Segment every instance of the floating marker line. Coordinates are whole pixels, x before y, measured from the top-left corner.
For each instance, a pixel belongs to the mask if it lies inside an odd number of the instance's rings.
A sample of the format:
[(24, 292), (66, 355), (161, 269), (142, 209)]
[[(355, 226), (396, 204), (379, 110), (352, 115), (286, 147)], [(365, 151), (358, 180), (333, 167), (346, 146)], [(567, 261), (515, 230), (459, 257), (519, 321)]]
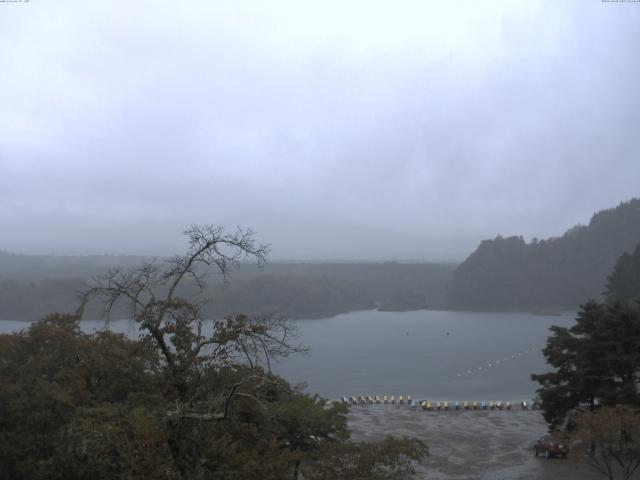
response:
[[(486, 362), (486, 367), (489, 368), (497, 367), (501, 365), (501, 359), (497, 359), (493, 361), (481, 362), (483, 364), (479, 365), (474, 368), (470, 368), (466, 370), (466, 375), (470, 375), (475, 371), (481, 371), (484, 369), (484, 365)], [(514, 360), (527, 354), (537, 350), (533, 348), (528, 348), (522, 351), (514, 353), (510, 356), (506, 356), (502, 361), (502, 366), (508, 359)], [(464, 371), (456, 374), (456, 377), (462, 377), (465, 373)]]

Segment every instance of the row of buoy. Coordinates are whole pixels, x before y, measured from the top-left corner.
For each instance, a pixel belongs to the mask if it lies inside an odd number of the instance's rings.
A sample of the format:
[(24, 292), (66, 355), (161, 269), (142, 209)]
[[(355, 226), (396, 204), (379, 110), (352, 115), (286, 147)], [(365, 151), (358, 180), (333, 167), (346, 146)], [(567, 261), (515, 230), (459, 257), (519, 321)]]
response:
[(377, 396), (360, 396), (342, 397), (342, 402), (345, 403), (354, 405), (361, 404), (409, 404), (415, 403), (411, 399), (410, 395), (405, 396), (401, 395), (396, 399), (393, 395), (389, 397), (385, 395), (383, 397)]
[[(386, 395), (382, 397), (378, 396), (360, 396), (342, 397), (341, 401), (346, 404), (357, 405), (388, 404), (404, 404), (408, 405), (415, 411), (418, 407), (426, 411), (470, 410), (511, 410), (515, 406), (510, 402), (494, 401), (484, 402), (470, 401), (458, 402), (441, 401), (433, 402), (424, 400), (417, 402), (411, 399), (411, 396), (399, 396), (397, 399), (393, 396), (387, 397)], [(530, 404), (524, 401), (517, 404), (522, 410), (537, 409), (537, 405), (533, 402)]]
[(511, 360), (514, 360), (527, 354), (535, 351), (535, 349), (531, 348), (520, 352), (510, 355), (503, 357), (503, 360), (499, 359), (493, 360), (469, 369), (456, 375), (457, 377), (461, 377), (466, 374), (466, 375), (470, 375), (476, 371), (481, 371), (486, 368), (496, 368), (505, 363)]
[(453, 402), (443, 401), (445, 402), (439, 402), (421, 401), (419, 404), (420, 408), (427, 411), (454, 410), (511, 410), (512, 406), (511, 402), (492, 401), (488, 402), (471, 402), (465, 401), (461, 403), (457, 401)]

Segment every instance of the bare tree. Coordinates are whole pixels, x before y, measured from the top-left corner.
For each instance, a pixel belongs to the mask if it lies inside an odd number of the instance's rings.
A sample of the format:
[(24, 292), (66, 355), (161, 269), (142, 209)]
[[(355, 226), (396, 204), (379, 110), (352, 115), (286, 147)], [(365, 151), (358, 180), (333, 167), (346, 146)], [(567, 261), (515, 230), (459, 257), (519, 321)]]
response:
[[(297, 341), (297, 333), (293, 325), (284, 317), (271, 316), (249, 317), (239, 314), (220, 320), (204, 320), (201, 309), (206, 303), (205, 293), (208, 275), (214, 270), (221, 274), (225, 281), (243, 258), (252, 258), (262, 265), (269, 251), (268, 245), (256, 244), (253, 231), (238, 228), (234, 233), (227, 233), (223, 227), (194, 225), (183, 233), (189, 238), (189, 249), (185, 255), (172, 257), (165, 261), (154, 260), (132, 269), (112, 269), (95, 279), (92, 286), (80, 294), (81, 301), (78, 313), (81, 318), (87, 304), (94, 299), (102, 301), (102, 310), (108, 322), (115, 307), (125, 305), (143, 337), (151, 342), (159, 350), (163, 368), (168, 372), (176, 394), (176, 407), (168, 414), (185, 418), (226, 418), (233, 397), (250, 397), (261, 403), (257, 393), (266, 382), (276, 382), (270, 375), (272, 359), (306, 351)], [(222, 372), (237, 380), (230, 385), (223, 385), (211, 378)], [(192, 291), (192, 298), (186, 299), (181, 296), (182, 291)], [(204, 328), (208, 321), (212, 324), (210, 329)]]
[(640, 466), (640, 410), (627, 407), (604, 407), (598, 410), (581, 412), (576, 418), (576, 428), (571, 437), (571, 441), (574, 451), (582, 456), (583, 460), (594, 469), (607, 476), (611, 480), (618, 478), (628, 480)]

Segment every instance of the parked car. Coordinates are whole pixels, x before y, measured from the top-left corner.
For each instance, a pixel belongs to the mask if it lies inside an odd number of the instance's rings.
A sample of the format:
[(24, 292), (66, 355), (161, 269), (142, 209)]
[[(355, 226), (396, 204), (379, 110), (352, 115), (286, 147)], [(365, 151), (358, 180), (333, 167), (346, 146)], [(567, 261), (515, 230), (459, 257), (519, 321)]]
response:
[(546, 435), (537, 440), (533, 448), (533, 452), (535, 456), (542, 455), (546, 458), (561, 456), (562, 458), (566, 458), (569, 452), (568, 447), (563, 442), (551, 435)]

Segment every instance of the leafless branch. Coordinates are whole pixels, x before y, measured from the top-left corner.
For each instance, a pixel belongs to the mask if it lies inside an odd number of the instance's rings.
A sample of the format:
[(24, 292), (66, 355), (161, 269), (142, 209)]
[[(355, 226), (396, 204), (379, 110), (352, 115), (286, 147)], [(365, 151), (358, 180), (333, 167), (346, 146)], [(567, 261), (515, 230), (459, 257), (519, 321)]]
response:
[[(194, 225), (184, 232), (188, 238), (189, 248), (185, 255), (172, 257), (163, 262), (156, 259), (133, 269), (115, 268), (95, 278), (91, 287), (81, 293), (78, 314), (82, 315), (88, 302), (95, 298), (103, 303), (102, 311), (108, 323), (117, 305), (121, 303), (129, 307), (131, 317), (146, 336), (154, 342), (171, 374), (177, 391), (184, 400), (194, 393), (192, 387), (188, 387), (184, 378), (187, 371), (192, 378), (201, 378), (204, 371), (213, 366), (231, 365), (240, 355), (251, 373), (263, 364), (270, 373), (272, 360), (307, 350), (300, 344), (296, 344), (297, 335), (295, 330), (284, 317), (265, 316), (249, 318), (243, 315), (236, 315), (213, 323), (213, 334), (203, 335), (203, 320), (201, 313), (204, 301), (200, 299), (205, 288), (207, 275), (213, 266), (226, 279), (242, 258), (252, 257), (261, 265), (265, 262), (270, 246), (255, 243), (253, 231), (239, 228), (233, 233), (227, 233), (222, 226)], [(187, 279), (197, 288), (191, 300), (181, 299), (180, 294)], [(234, 390), (233, 395), (239, 394), (251, 396), (251, 392)]]

